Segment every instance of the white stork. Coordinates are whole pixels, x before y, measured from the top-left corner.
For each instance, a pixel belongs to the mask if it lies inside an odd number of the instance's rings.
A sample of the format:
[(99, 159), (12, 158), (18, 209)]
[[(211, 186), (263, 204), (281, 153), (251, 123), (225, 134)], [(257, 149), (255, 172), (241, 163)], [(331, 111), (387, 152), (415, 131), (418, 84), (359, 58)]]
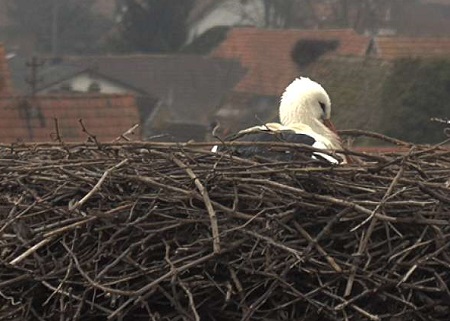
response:
[[(285, 90), (281, 98), (279, 109), (279, 113), (280, 123), (267, 123), (263, 125), (249, 128), (239, 131), (231, 140), (255, 142), (262, 141), (301, 143), (320, 149), (334, 150), (341, 148), (341, 144), (334, 127), (330, 120), (331, 110), (331, 102), (327, 93), (321, 85), (305, 77), (300, 77), (292, 82)], [(292, 159), (289, 153), (277, 154), (268, 151), (266, 147), (262, 147), (258, 145), (250, 146), (233, 146), (233, 152), (243, 157), (250, 157), (255, 155), (266, 156), (269, 158), (286, 159)], [(338, 163), (337, 159), (324, 153), (314, 152), (312, 158), (322, 158), (332, 163)], [(227, 150), (222, 146), (213, 146), (212, 152)]]

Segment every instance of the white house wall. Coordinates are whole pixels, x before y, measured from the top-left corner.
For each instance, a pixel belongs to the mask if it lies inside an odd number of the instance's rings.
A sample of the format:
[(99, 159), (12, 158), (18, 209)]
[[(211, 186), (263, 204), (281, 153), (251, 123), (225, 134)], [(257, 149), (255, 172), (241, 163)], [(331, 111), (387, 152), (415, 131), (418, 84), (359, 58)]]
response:
[(80, 74), (68, 80), (63, 81), (49, 87), (41, 91), (43, 93), (49, 93), (59, 91), (64, 87), (70, 86), (72, 92), (89, 92), (89, 88), (91, 84), (95, 82), (100, 85), (100, 92), (107, 94), (121, 94), (133, 92), (132, 90), (120, 86), (112, 82), (105, 79), (92, 76), (88, 74)]
[(220, 26), (226, 26), (249, 25), (260, 27), (264, 25), (264, 6), (262, 0), (250, 0), (243, 4), (235, 0), (228, 1), (224, 0), (208, 13), (197, 21), (193, 22), (191, 25), (188, 37), (188, 42), (190, 42), (194, 39), (213, 27)]

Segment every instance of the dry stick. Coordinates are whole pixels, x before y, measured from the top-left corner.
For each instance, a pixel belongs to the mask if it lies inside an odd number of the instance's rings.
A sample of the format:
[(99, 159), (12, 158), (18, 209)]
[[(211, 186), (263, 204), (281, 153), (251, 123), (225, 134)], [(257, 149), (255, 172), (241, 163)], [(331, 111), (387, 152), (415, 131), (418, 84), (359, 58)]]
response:
[(99, 217), (94, 216), (90, 216), (92, 217), (89, 217), (80, 221), (67, 225), (57, 229), (51, 231), (44, 234), (44, 238), (53, 237), (57, 235), (77, 228), (87, 223), (97, 219)]
[(60, 143), (61, 145), (66, 151), (70, 156), (70, 153), (71, 155), (70, 150), (67, 146), (62, 137), (60, 134), (58, 119), (56, 118), (54, 118), (54, 123), (56, 134), (56, 138), (55, 136), (56, 141)]
[(375, 138), (389, 142), (398, 145), (402, 146), (409, 147), (413, 146), (413, 144), (408, 142), (389, 137), (375, 132), (359, 130), (340, 130), (337, 132), (341, 135), (356, 136), (365, 136)]
[(76, 299), (76, 300), (81, 302), (85, 302), (91, 305), (101, 311), (107, 313), (111, 313), (112, 311), (98, 304), (91, 302), (87, 302), (87, 300), (80, 297), (74, 294), (65, 291), (61, 289), (58, 290), (58, 289), (46, 281), (41, 281), (42, 284), (49, 289), (65, 296), (66, 296), (71, 299)]
[(368, 295), (374, 294), (373, 293), (377, 290), (373, 289), (367, 289), (355, 296), (350, 299), (346, 300), (344, 298), (344, 302), (339, 304), (338, 305), (334, 307), (334, 310), (338, 311), (343, 309), (350, 304)]
[(258, 309), (261, 306), (266, 302), (272, 293), (273, 291), (279, 283), (277, 279), (274, 279), (266, 291), (257, 299), (250, 305), (248, 310), (246, 311), (241, 319), (241, 321), (246, 321), (251, 320), (251, 319), (253, 315)]
[(60, 282), (58, 286), (54, 292), (42, 303), (42, 306), (44, 306), (48, 304), (48, 303), (59, 290), (61, 290), (62, 287), (67, 280), (69, 276), (72, 271), (73, 263), (73, 261), (70, 261), (66, 272), (64, 277)]
[(79, 122), (81, 126), (83, 132), (87, 135), (89, 139), (93, 141), (96, 145), (99, 150), (101, 147), (101, 146), (95, 135), (94, 135), (87, 130), (84, 124), (82, 119), (80, 117)]
[(22, 201), (25, 195), (21, 195), (19, 199), (14, 205), (8, 215), (8, 217), (12, 216), (12, 218), (7, 221), (0, 229), (0, 236), (3, 234), (4, 230), (8, 227), (22, 216), (29, 212), (37, 203), (37, 201), (35, 201), (25, 209), (21, 212), (18, 214), (14, 215), (18, 207), (18, 206)]
[(189, 305), (194, 314), (195, 321), (200, 321), (200, 317), (195, 306), (195, 303), (194, 298), (191, 292), (186, 285), (180, 278), (178, 281), (180, 285), (183, 289), (188, 297), (189, 303)]
[(111, 288), (102, 285), (96, 282), (89, 277), (84, 271), (81, 267), (81, 266), (77, 258), (71, 249), (63, 242), (61, 242), (61, 243), (71, 257), (82, 277), (86, 279), (89, 284), (94, 288), (100, 289), (101, 290), (106, 293), (121, 295), (126, 296), (135, 296), (137, 292), (133, 291), (124, 291)]
[(355, 227), (350, 230), (352, 232), (356, 231), (358, 229), (365, 224), (370, 220), (373, 219), (380, 207), (384, 205), (387, 199), (391, 194), (394, 188), (398, 183), (400, 179), (404, 172), (405, 165), (403, 164), (406, 162), (402, 162), (401, 166), (399, 170), (389, 186), (386, 192), (379, 203), (377, 205), (370, 215), (362, 222)]
[(293, 220), (294, 225), (295, 227), (300, 233), (304, 238), (306, 238), (309, 243), (314, 245), (318, 252), (325, 257), (327, 261), (336, 272), (341, 273), (342, 269), (330, 255), (314, 240), (311, 236), (297, 221)]
[[(196, 192), (191, 191), (180, 188), (166, 184), (160, 183), (150, 177), (129, 175), (123, 175), (123, 177), (142, 182), (167, 190), (181, 194), (194, 197), (199, 200), (203, 200), (202, 196)], [(253, 215), (246, 214), (229, 208), (217, 202), (211, 201), (211, 204), (217, 208), (238, 218), (243, 219), (249, 220), (250, 219), (254, 219)], [(261, 218), (257, 218), (254, 220), (260, 221), (264, 220)]]
[(50, 242), (55, 238), (53, 237), (49, 237), (44, 239), (43, 240), (31, 247), (23, 253), (11, 261), (8, 264), (15, 265), (19, 263), (30, 255), (34, 253), (42, 247), (46, 245), (46, 244)]
[[(161, 282), (185, 271), (189, 269), (207, 261), (219, 255), (213, 252), (200, 258), (190, 262), (182, 266), (171, 270), (135, 292), (140, 296), (136, 299), (130, 298), (125, 302), (117, 309), (106, 318), (108, 319), (112, 319), (116, 317), (126, 308), (135, 301), (141, 301), (146, 299), (149, 294), (149, 291), (156, 286), (158, 286)], [(230, 245), (231, 246), (222, 252), (228, 252), (232, 251), (242, 245), (245, 240), (239, 240)]]
[[(381, 319), (379, 316), (372, 314), (366, 311), (360, 307), (352, 303), (350, 303), (350, 307), (364, 316), (370, 320), (376, 321), (380, 321)], [(347, 302), (345, 299), (333, 293), (326, 290), (324, 290), (323, 293), (327, 295), (344, 303)]]
[[(333, 204), (351, 208), (363, 214), (371, 215), (372, 211), (362, 206), (356, 204), (352, 202), (340, 199), (330, 196), (310, 193), (305, 191), (305, 190), (265, 179), (244, 178), (236, 177), (227, 177), (223, 179), (238, 181), (270, 186), (276, 189), (287, 191), (298, 195), (307, 198), (315, 200), (325, 201)], [(376, 216), (388, 221), (397, 222), (396, 218), (378, 214)]]
[[(209, 254), (175, 269), (171, 269), (171, 270), (135, 292), (137, 295), (142, 296), (137, 300), (144, 300), (146, 297), (145, 293), (152, 289), (152, 288), (156, 286), (163, 281), (174, 276), (199, 264), (207, 261), (211, 259), (217, 255), (217, 254), (213, 252)], [(112, 319), (116, 317), (126, 308), (136, 300), (134, 298), (130, 298), (121, 305), (121, 306), (108, 316), (108, 319)]]
[(173, 163), (174, 162), (180, 167), (184, 169), (191, 179), (193, 179), (196, 186), (202, 196), (210, 218), (212, 232), (213, 238), (213, 247), (214, 253), (220, 254), (220, 243), (218, 223), (216, 214), (211, 202), (208, 192), (195, 174), (190, 167), (185, 164), (174, 156), (171, 157)]
[(103, 182), (110, 173), (114, 170), (120, 167), (129, 161), (127, 160), (129, 159), (124, 159), (119, 163), (110, 168), (105, 171), (99, 180), (95, 185), (90, 192), (89, 192), (80, 200), (76, 202), (71, 206), (69, 206), (69, 210), (72, 211), (83, 205), (93, 194), (99, 190)]
[[(221, 142), (191, 142), (183, 143), (139, 141), (120, 142), (112, 143), (104, 143), (100, 144), (96, 139), (95, 136), (89, 133), (84, 126), (84, 125), (81, 119), (80, 123), (84, 132), (93, 140), (95, 140), (96, 145), (90, 145), (85, 143), (67, 142), (66, 146), (73, 148), (74, 147), (81, 147), (89, 150), (93, 149), (97, 150), (101, 147), (111, 147), (133, 149), (139, 148), (158, 149), (167, 149), (174, 148), (178, 150), (181, 148), (189, 147), (196, 148), (195, 152), (204, 154), (205, 155), (214, 155), (217, 157), (221, 153), (216, 153), (203, 149), (196, 149), (202, 147), (202, 148), (211, 147)], [(295, 148), (302, 151), (318, 152), (322, 152), (325, 154), (333, 155), (334, 151), (332, 152), (299, 143), (277, 142), (261, 142), (231, 141), (226, 144), (232, 146), (255, 146), (282, 147), (288, 147)], [(62, 146), (58, 143), (46, 142), (44, 143), (22, 143), (19, 147), (28, 148), (59, 147)], [(235, 158), (240, 162), (257, 163), (247, 159)], [(0, 144), (0, 147), (11, 148), (11, 144)], [(346, 153), (346, 150), (338, 150), (339, 153)]]
[(421, 191), (427, 194), (444, 203), (450, 204), (450, 197), (444, 195), (430, 188), (426, 187), (423, 183), (419, 182), (418, 185)]
[(370, 220), (371, 220), (370, 224), (362, 238), (352, 266), (345, 290), (344, 297), (351, 295), (353, 285), (358, 267), (359, 266), (362, 254), (364, 253), (366, 249), (371, 236), (374, 230), (377, 220), (375, 216), (379, 208), (385, 203), (387, 199), (392, 193), (395, 187), (398, 183), (405, 170), (405, 166), (406, 160), (414, 149), (414, 147), (412, 147), (402, 161), (401, 166), (396, 175), (392, 181), (384, 195), (379, 203), (370, 215), (361, 223), (350, 231), (353, 232)]
[(302, 257), (302, 253), (299, 251), (295, 249), (289, 247), (276, 241), (269, 237), (261, 235), (255, 232), (247, 230), (238, 230), (239, 232), (250, 235), (258, 239), (262, 240), (275, 247), (277, 247), (292, 254), (296, 257), (297, 261), (302, 262), (304, 261)]
[(175, 274), (173, 276), (174, 279), (177, 278), (180, 285), (185, 292), (188, 297), (189, 303), (189, 305), (194, 315), (195, 319), (195, 321), (200, 321), (200, 318), (196, 308), (194, 298), (191, 292), (185, 284), (181, 279), (181, 278), (177, 277), (178, 272), (177, 274), (176, 268), (174, 264), (171, 260), (169, 256), (170, 250), (170, 246), (163, 238), (163, 244), (164, 242), (166, 248), (165, 255), (165, 260), (169, 265), (171, 269), (171, 270), (175, 270)]
[(140, 126), (139, 124), (135, 124), (125, 132), (119, 136), (114, 139), (111, 143), (115, 143), (122, 139), (126, 141), (130, 141), (130, 138), (126, 137), (128, 136), (126, 135), (133, 134), (134, 130)]
[(6, 280), (2, 282), (0, 282), (0, 289), (4, 288), (9, 285), (12, 284), (16, 283), (20, 284), (23, 281), (31, 278), (33, 277), (29, 274), (21, 274), (11, 279)]
[(402, 279), (398, 282), (397, 286), (398, 286), (407, 281), (407, 280), (414, 271), (418, 266), (432, 258), (433, 258), (445, 250), (450, 247), (450, 242), (446, 242), (448, 243), (444, 245), (437, 250), (419, 259), (407, 272)]

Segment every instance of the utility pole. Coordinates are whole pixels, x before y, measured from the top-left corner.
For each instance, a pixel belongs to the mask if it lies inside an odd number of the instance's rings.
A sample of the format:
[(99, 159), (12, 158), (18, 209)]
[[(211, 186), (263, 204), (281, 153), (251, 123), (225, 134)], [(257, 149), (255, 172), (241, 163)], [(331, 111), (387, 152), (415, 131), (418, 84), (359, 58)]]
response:
[(24, 79), (29, 86), (31, 90), (29, 95), (25, 96), (19, 107), (26, 121), (29, 139), (33, 139), (34, 135), (32, 120), (35, 118), (39, 119), (41, 127), (45, 127), (45, 119), (41, 111), (38, 100), (36, 95), (39, 82), (43, 81), (38, 75), (39, 68), (40, 68), (44, 65), (44, 61), (39, 59), (35, 56), (33, 56), (30, 61), (26, 62), (26, 66), (30, 69), (30, 75)]
[(42, 78), (38, 77), (39, 68), (43, 66), (44, 65), (44, 61), (39, 59), (35, 56), (33, 56), (30, 61), (26, 62), (26, 66), (31, 69), (30, 70), (30, 75), (25, 79), (26, 83), (30, 86), (31, 92), (31, 96), (33, 99), (36, 94), (38, 85), (42, 80)]

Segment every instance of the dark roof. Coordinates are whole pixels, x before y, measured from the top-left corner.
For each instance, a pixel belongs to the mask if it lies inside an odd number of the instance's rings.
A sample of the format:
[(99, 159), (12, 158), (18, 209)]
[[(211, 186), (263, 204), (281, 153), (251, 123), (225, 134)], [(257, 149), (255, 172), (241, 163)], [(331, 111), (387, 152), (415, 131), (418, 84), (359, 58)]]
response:
[(150, 128), (146, 133), (145, 139), (151, 141), (158, 141), (181, 142), (186, 142), (191, 140), (198, 141), (205, 141), (206, 136), (208, 132), (208, 127), (204, 125), (198, 124), (173, 123), (167, 124), (161, 128)]
[[(38, 58), (37, 60), (40, 65), (37, 70), (38, 75), (37, 88), (38, 89), (47, 87), (56, 82), (60, 82), (76, 75), (84, 71), (85, 70), (78, 66), (74, 66), (70, 64), (53, 64), (50, 60), (46, 60)], [(26, 66), (31, 60), (20, 55), (16, 55), (8, 61), (12, 76), (12, 80), (16, 91), (21, 94), (28, 94), (32, 91), (30, 85), (27, 81), (30, 77), (30, 68)]]
[[(85, 73), (92, 75), (97, 78), (102, 78), (117, 84), (121, 87), (125, 88), (132, 92), (144, 94), (144, 92), (125, 83), (120, 80), (112, 78), (97, 72), (97, 68), (93, 69), (88, 66), (81, 65), (63, 61), (64, 60), (53, 61), (50, 59), (42, 59), (38, 58), (38, 62), (40, 65), (37, 70), (38, 75), (37, 84), (37, 92), (39, 92), (55, 85), (61, 84), (67, 80), (72, 79), (78, 75)], [(30, 68), (26, 66), (29, 64), (30, 60), (18, 55), (8, 61), (12, 74), (12, 81), (17, 92), (23, 94), (31, 94), (31, 88), (29, 82), (27, 81), (30, 77)]]
[(55, 117), (58, 122), (61, 135), (65, 141), (84, 141), (88, 137), (82, 131), (79, 121), (81, 119), (89, 132), (96, 136), (101, 141), (111, 141), (139, 122), (139, 116), (134, 97), (130, 95), (100, 95), (68, 95), (38, 96), (34, 99), (27, 99), (17, 96), (4, 97), (0, 98), (0, 143), (25, 142), (39, 142), (53, 140), (55, 131)]
[(175, 122), (207, 124), (209, 113), (215, 110), (222, 100), (225, 94), (229, 92), (242, 77), (245, 71), (238, 62), (214, 58), (191, 55), (124, 55), (122, 56), (106, 56), (72, 57), (67, 60), (73, 65), (94, 70), (100, 74), (120, 81), (146, 93), (160, 100), (173, 118)]
[(11, 80), (11, 76), (10, 74), (6, 56), (6, 52), (4, 47), (0, 42), (0, 96), (8, 95), (12, 94), (13, 89), (12, 87)]
[(329, 54), (344, 56), (365, 56), (370, 42), (370, 37), (357, 34), (354, 30), (348, 29), (324, 30), (274, 29), (242, 28), (234, 28), (228, 34), (226, 39), (217, 49), (212, 52), (211, 56), (232, 59), (238, 59), (249, 71), (239, 83), (235, 89), (237, 91), (272, 96), (281, 94), (286, 86), (299, 74), (299, 66), (293, 61), (291, 54), (296, 44), (301, 40), (310, 40), (339, 41), (337, 48)]

